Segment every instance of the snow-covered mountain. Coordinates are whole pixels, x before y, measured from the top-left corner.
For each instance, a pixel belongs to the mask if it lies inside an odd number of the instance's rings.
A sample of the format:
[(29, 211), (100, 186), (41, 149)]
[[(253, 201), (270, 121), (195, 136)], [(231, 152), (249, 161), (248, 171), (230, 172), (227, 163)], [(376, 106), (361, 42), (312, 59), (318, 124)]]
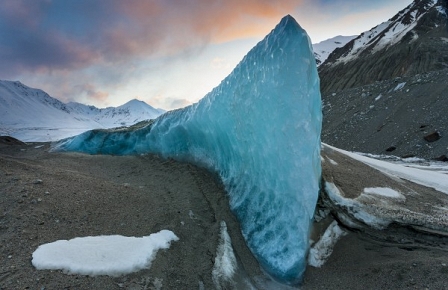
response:
[(163, 110), (154, 108), (144, 102), (136, 100), (132, 100), (122, 106), (116, 107), (110, 107), (102, 109), (77, 103), (70, 103), (66, 104), (50, 96), (45, 92), (39, 89), (31, 88), (17, 81), (0, 81), (0, 135), (9, 135), (24, 141), (52, 141), (78, 134), (88, 130), (99, 128), (108, 128), (133, 125), (138, 122), (149, 119), (153, 119), (162, 114)]
[(319, 43), (312, 44), (317, 66), (320, 66), (328, 57), (335, 49), (343, 46), (356, 37), (357, 36), (342, 36), (340, 35), (320, 42)]
[(107, 128), (122, 126), (128, 126), (147, 119), (153, 119), (165, 112), (163, 109), (156, 109), (142, 101), (134, 99), (125, 104), (117, 107), (110, 107), (102, 109), (74, 102), (67, 103), (67, 106), (70, 112), (78, 114), (82, 116), (86, 116), (91, 119), (100, 124), (104, 127)]
[(340, 48), (334, 50), (319, 68), (319, 72), (323, 92), (336, 91), (359, 86), (403, 76), (410, 76), (431, 71), (443, 69), (448, 67), (448, 43), (447, 14), (448, 0), (416, 0), (389, 20), (363, 33)]
[(336, 49), (318, 69), (320, 78), (323, 107), (322, 141), (346, 150), (382, 154), (393, 154), (404, 157), (414, 156), (427, 159), (448, 160), (448, 140), (445, 136), (448, 125), (446, 94), (448, 87), (447, 79), (448, 73), (448, 0), (416, 0), (389, 20), (363, 33), (342, 47)]

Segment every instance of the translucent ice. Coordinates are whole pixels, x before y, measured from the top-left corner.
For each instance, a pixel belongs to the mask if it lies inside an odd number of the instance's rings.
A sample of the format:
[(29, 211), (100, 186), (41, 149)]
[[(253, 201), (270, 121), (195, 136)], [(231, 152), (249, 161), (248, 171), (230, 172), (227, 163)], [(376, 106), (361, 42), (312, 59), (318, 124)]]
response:
[(230, 205), (240, 222), (243, 234), (249, 247), (267, 272), (283, 282), (294, 283), (299, 281), (305, 268), (310, 224), (318, 194), (321, 169), (320, 157), (321, 104), (317, 71), (309, 39), (306, 33), (291, 16), (285, 16), (274, 30), (253, 48), (227, 78), (199, 102), (183, 109), (169, 112), (158, 118), (152, 125), (133, 130), (109, 132), (105, 131), (90, 131), (57, 144), (56, 149), (79, 151), (95, 154), (132, 154), (149, 152), (192, 162), (208, 167), (220, 175), (230, 198)]

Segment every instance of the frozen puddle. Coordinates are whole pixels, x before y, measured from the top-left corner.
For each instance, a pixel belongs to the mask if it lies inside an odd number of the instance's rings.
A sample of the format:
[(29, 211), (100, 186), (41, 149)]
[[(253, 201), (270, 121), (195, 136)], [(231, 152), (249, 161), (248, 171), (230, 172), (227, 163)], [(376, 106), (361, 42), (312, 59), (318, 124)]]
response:
[(65, 273), (70, 274), (93, 275), (102, 275), (117, 276), (138, 271), (145, 268), (149, 268), (159, 249), (168, 249), (172, 241), (177, 241), (178, 237), (172, 232), (168, 230), (163, 230), (145, 237), (128, 237), (117, 235), (80, 237), (69, 240), (60, 240), (39, 246), (33, 254), (32, 264), (39, 270), (61, 270)]

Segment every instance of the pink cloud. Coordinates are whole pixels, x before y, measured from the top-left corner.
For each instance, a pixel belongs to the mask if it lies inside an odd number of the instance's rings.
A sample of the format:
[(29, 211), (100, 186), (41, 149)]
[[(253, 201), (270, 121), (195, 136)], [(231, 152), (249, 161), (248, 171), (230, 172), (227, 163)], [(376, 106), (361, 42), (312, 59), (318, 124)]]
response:
[(90, 83), (84, 83), (81, 85), (77, 85), (76, 87), (76, 91), (77, 89), (79, 95), (84, 95), (87, 101), (87, 103), (105, 103), (109, 97), (109, 93), (104, 91), (99, 90), (94, 84)]

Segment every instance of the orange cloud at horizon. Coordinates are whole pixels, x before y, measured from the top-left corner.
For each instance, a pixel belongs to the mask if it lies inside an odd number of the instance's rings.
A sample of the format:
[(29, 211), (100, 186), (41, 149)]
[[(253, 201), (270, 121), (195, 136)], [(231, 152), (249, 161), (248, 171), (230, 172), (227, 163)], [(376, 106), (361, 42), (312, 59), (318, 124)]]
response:
[(129, 37), (129, 31), (117, 27), (114, 32), (115, 36), (114, 44), (123, 46), (124, 50), (132, 51), (157, 49), (161, 46), (168, 51), (175, 51), (198, 43), (203, 44), (208, 42), (220, 43), (247, 37), (257, 37), (266, 35), (280, 20), (284, 16), (293, 12), (295, 8), (301, 4), (304, 0), (283, 0), (279, 1), (257, 0), (242, 1), (238, 0), (217, 1), (203, 0), (193, 0), (173, 3), (169, 1), (133, 1), (131, 6), (127, 2), (119, 2), (118, 9), (139, 25), (141, 30), (138, 34), (139, 38), (136, 42), (140, 45), (120, 42), (121, 39)]

